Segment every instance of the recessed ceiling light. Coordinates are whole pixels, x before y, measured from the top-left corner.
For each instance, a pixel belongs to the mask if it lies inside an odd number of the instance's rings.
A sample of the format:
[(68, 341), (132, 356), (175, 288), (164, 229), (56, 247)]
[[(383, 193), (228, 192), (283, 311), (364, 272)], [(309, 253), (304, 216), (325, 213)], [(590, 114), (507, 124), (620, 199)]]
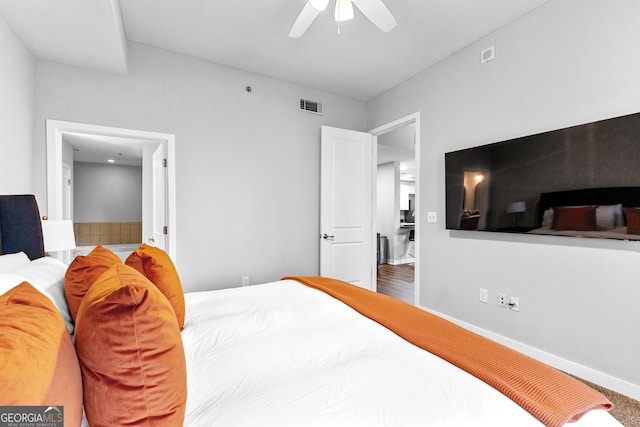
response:
[(114, 159), (108, 159), (107, 162), (112, 163), (116, 162), (115, 161)]

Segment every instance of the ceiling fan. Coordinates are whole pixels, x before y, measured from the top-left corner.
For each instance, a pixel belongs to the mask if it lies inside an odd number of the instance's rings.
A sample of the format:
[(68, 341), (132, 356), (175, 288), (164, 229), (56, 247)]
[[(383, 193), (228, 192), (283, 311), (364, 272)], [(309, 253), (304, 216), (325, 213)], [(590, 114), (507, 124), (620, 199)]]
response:
[[(382, 0), (335, 0), (335, 9), (334, 16), (337, 23), (354, 18), (353, 4), (374, 24), (384, 32), (389, 32), (398, 24)], [(297, 38), (301, 37), (313, 22), (320, 12), (326, 9), (330, 0), (308, 0), (292, 27), (288, 37)]]

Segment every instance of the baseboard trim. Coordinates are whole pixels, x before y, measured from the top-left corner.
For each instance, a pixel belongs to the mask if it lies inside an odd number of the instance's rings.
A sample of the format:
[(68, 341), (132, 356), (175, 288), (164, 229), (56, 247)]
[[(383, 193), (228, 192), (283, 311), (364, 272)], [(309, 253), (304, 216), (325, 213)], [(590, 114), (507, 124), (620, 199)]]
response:
[(403, 258), (401, 259), (390, 259), (388, 260), (388, 264), (395, 265), (399, 265), (413, 263), (416, 261), (415, 258)]
[(427, 308), (420, 305), (421, 309), (446, 319), (462, 327), (513, 349), (534, 358), (555, 368), (614, 391), (640, 401), (640, 386), (612, 376), (541, 350), (531, 346), (484, 329), (463, 321)]

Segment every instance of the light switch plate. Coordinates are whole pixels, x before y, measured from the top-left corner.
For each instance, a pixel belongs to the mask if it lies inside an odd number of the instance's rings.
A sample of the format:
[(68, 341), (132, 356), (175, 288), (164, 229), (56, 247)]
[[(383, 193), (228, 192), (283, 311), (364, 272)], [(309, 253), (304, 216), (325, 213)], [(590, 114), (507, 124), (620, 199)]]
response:
[(430, 223), (436, 223), (437, 221), (437, 212), (429, 211), (431, 212), (427, 212), (427, 222)]
[(480, 288), (479, 291), (479, 301), (484, 303), (488, 303), (488, 290), (483, 288)]

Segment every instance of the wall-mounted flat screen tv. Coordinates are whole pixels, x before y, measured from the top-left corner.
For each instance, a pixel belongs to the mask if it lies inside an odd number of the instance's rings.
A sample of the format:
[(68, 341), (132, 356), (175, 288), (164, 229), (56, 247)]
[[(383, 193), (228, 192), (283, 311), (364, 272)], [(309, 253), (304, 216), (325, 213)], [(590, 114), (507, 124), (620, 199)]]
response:
[(470, 230), (635, 240), (640, 240), (640, 113), (638, 113), (451, 152), (445, 154), (446, 186), (446, 228), (454, 230)]

